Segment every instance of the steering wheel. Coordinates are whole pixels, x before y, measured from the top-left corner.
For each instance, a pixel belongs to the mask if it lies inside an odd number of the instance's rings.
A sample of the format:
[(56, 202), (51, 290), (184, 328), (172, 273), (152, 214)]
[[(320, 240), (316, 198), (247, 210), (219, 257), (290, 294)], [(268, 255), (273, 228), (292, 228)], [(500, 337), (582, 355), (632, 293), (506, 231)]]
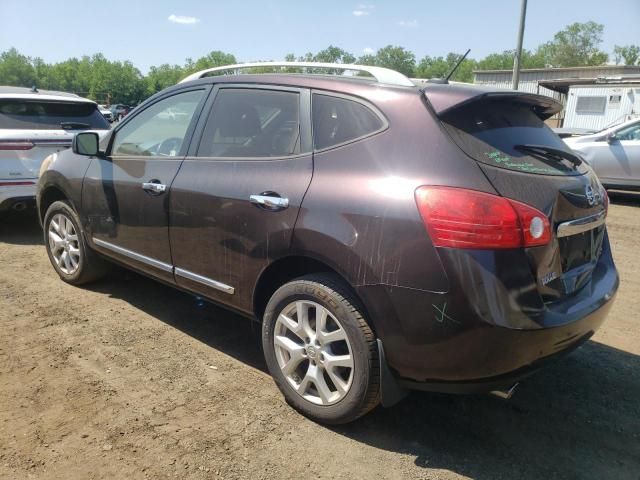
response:
[(161, 142), (159, 146), (157, 151), (157, 155), (164, 156), (175, 156), (180, 148), (182, 143), (182, 139), (177, 137), (173, 137), (165, 140)]

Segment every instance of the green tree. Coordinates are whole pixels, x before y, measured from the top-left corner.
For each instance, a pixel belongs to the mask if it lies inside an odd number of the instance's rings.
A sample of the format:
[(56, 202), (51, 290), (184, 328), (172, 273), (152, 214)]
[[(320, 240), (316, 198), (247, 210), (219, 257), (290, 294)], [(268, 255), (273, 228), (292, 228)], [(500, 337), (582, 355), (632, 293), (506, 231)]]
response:
[[(461, 55), (453, 53), (449, 53), (446, 57), (435, 57), (425, 56), (418, 64), (416, 68), (416, 76), (420, 78), (443, 78), (450, 73), (460, 59)], [(450, 80), (471, 83), (473, 80), (473, 71), (477, 66), (477, 62), (472, 59), (466, 58), (460, 65), (451, 78)]]
[[(476, 68), (479, 70), (508, 70), (513, 68), (515, 54), (515, 50), (506, 50), (501, 53), (493, 53), (488, 55), (477, 63)], [(544, 57), (535, 52), (525, 49), (522, 50), (521, 64), (522, 68), (544, 68)]]
[(238, 63), (235, 56), (231, 54), (216, 50), (217, 51), (212, 51), (208, 54), (198, 59), (194, 63), (188, 58), (184, 70), (186, 75), (202, 70), (215, 67), (235, 64)]
[[(393, 69), (409, 77), (414, 76), (416, 64), (415, 55), (411, 52), (399, 46), (387, 45), (376, 52), (373, 65)], [(365, 55), (358, 60), (358, 63), (367, 64), (371, 65), (371, 59), (369, 55)]]
[(544, 60), (545, 65), (551, 65), (555, 67), (590, 66), (607, 63), (608, 55), (599, 49), (601, 43), (604, 26), (592, 21), (584, 23), (573, 23), (555, 34), (553, 40), (542, 45), (538, 48), (537, 52)]
[(19, 53), (15, 48), (12, 48), (0, 54), (0, 84), (5, 85), (30, 87), (36, 84), (37, 79), (37, 75), (30, 58)]
[(640, 65), (640, 46), (636, 45), (632, 45), (622, 46), (614, 45), (614, 54), (616, 66), (621, 63), (621, 60), (624, 65)]
[(313, 56), (313, 61), (319, 62), (332, 63), (353, 63), (357, 60), (352, 54), (340, 48), (331, 45), (325, 49), (320, 51)]
[(152, 95), (168, 87), (176, 84), (186, 76), (183, 67), (177, 65), (161, 64), (163, 65), (150, 67), (149, 72), (145, 78), (146, 90), (147, 95)]

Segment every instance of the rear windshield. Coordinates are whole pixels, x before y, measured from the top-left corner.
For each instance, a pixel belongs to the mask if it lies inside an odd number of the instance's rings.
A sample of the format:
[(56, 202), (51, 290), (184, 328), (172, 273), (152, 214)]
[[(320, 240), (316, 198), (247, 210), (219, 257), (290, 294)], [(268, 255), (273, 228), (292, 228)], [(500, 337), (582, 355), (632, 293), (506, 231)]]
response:
[(0, 99), (0, 129), (36, 129), (40, 130), (63, 129), (110, 129), (109, 125), (94, 103), (39, 101), (17, 99)]
[(534, 153), (525, 152), (515, 147), (519, 145), (540, 145), (568, 151), (566, 144), (532, 111), (531, 106), (503, 100), (472, 102), (445, 113), (440, 119), (459, 147), (469, 156), (482, 163), (510, 170), (542, 175), (580, 175), (586, 172), (584, 165), (576, 167), (569, 161)]

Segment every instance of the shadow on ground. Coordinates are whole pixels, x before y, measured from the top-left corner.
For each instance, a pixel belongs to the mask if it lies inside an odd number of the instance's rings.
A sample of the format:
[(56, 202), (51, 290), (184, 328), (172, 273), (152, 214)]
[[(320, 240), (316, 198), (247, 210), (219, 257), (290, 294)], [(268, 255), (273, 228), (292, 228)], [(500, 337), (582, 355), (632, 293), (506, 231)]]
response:
[[(565, 479), (602, 478), (639, 480), (640, 476), (640, 357), (591, 340), (570, 356), (525, 380), (510, 402), (487, 396), (448, 396), (415, 392), (392, 409), (379, 408), (353, 424), (331, 428), (334, 432), (375, 448), (408, 456), (420, 467), (448, 470), (474, 479)], [(136, 274), (116, 268), (108, 278), (87, 288), (121, 299), (205, 344), (253, 367), (266, 371), (259, 345), (259, 334), (253, 322), (184, 293)], [(1, 223), (0, 241), (17, 244), (40, 244), (42, 237), (36, 218), (12, 224)], [(640, 195), (631, 194), (633, 204), (640, 205)], [(614, 203), (629, 201), (628, 193), (621, 201), (612, 194)], [(14, 231), (10, 225), (22, 226)]]
[(29, 210), (31, 211), (2, 213), (0, 217), (0, 241), (4, 243), (19, 245), (44, 245), (42, 231), (35, 210)]
[[(331, 429), (335, 432), (378, 449), (412, 456), (416, 466), (448, 470), (476, 479), (523, 478), (571, 479), (594, 478), (638, 479), (640, 471), (640, 357), (591, 341), (576, 352), (524, 381), (512, 399), (507, 401), (487, 396), (448, 396), (415, 392), (392, 409), (379, 408), (353, 424)], [(133, 273), (116, 270), (107, 281), (96, 284), (92, 289), (122, 299), (171, 326), (253, 367), (266, 371), (259, 345), (259, 333), (249, 320)]]
[(624, 205), (640, 207), (640, 192), (635, 192), (615, 190), (609, 190), (608, 193), (611, 203), (619, 205)]

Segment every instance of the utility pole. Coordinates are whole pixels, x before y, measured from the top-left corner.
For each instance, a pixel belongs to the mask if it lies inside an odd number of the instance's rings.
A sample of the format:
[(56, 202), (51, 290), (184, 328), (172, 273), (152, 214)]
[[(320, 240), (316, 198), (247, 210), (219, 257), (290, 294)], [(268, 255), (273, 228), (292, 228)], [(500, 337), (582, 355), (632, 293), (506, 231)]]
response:
[(512, 87), (515, 91), (518, 89), (519, 79), (521, 64), (522, 48), (525, 25), (525, 21), (527, 4), (527, 0), (522, 0), (521, 7), (521, 11), (519, 28), (517, 46), (514, 59), (513, 72), (513, 80)]

